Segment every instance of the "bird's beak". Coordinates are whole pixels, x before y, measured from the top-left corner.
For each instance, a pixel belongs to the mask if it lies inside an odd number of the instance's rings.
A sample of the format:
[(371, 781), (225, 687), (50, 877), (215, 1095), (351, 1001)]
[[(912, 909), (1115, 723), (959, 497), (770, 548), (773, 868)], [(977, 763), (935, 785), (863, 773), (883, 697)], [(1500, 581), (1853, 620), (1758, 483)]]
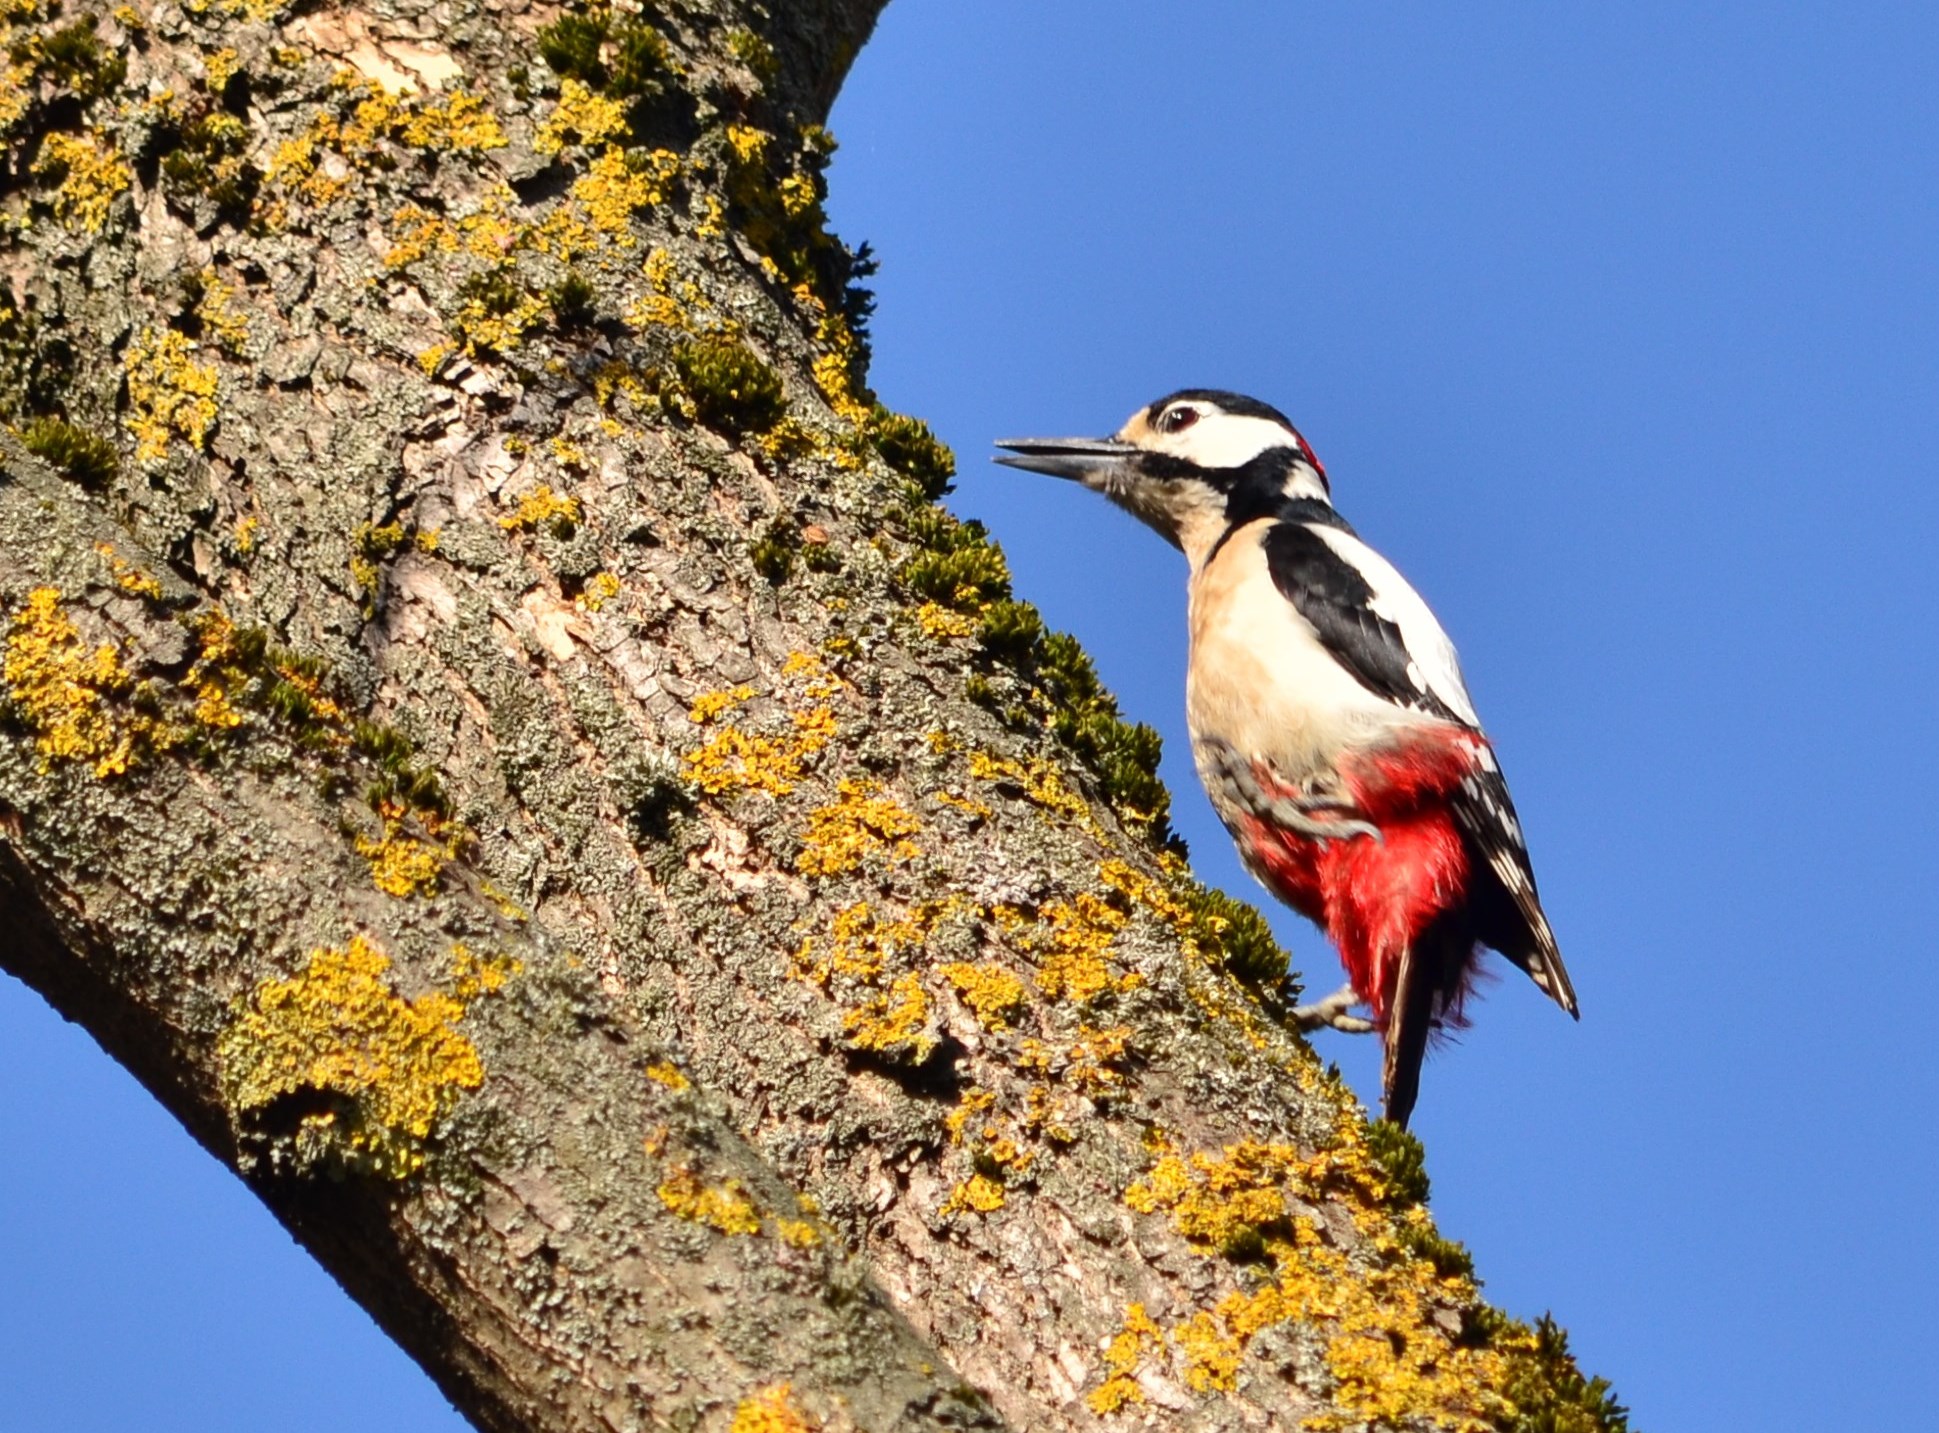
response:
[(1057, 438), (999, 440), (995, 446), (1008, 450), (1007, 454), (993, 458), (996, 463), (1095, 485), (1098, 481), (1122, 465), (1137, 449), (1131, 444), (1114, 439)]

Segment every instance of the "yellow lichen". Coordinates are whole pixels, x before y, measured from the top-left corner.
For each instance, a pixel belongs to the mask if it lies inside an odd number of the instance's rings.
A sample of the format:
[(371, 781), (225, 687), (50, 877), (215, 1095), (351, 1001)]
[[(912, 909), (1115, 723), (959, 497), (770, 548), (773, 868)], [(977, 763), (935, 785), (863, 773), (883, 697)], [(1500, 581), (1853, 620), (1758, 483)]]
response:
[(463, 91), (455, 91), (443, 102), (407, 106), (397, 125), (397, 134), (406, 144), (438, 153), (488, 151), (507, 147), (509, 142), (492, 111), (481, 98)]
[(1114, 989), (1128, 989), (1141, 982), (1136, 973), (1114, 978), (1106, 956), (1128, 919), (1123, 912), (1096, 895), (1081, 892), (1073, 901), (1053, 903), (1042, 910), (1042, 926), (1027, 939), (1038, 960), (1037, 984), (1047, 996), (1087, 1003)]
[(778, 1217), (775, 1221), (776, 1231), (781, 1240), (790, 1247), (803, 1250), (816, 1248), (823, 1242), (820, 1230), (810, 1221)]
[(1020, 787), (1027, 798), (1042, 808), (1074, 817), (1086, 823), (1090, 821), (1089, 807), (1082, 797), (1071, 790), (1056, 767), (1046, 761), (1032, 761), (1029, 765), (974, 750), (968, 758), (969, 774), (978, 779), (1011, 784)]
[[(1513, 1329), (1487, 1348), (1455, 1341), (1435, 1316), (1437, 1309), (1474, 1298), (1474, 1285), (1464, 1275), (1444, 1275), (1403, 1243), (1387, 1176), (1366, 1145), (1357, 1121), (1342, 1116), (1335, 1144), (1308, 1156), (1285, 1144), (1248, 1141), (1188, 1157), (1163, 1149), (1150, 1172), (1124, 1196), (1134, 1211), (1166, 1214), (1181, 1235), (1208, 1254), (1238, 1255), (1265, 1263), (1270, 1281), (1226, 1294), (1211, 1310), (1200, 1310), (1170, 1332), (1189, 1385), (1204, 1392), (1230, 1390), (1250, 1339), (1266, 1328), (1283, 1325), (1314, 1326), (1320, 1333), (1339, 1411), (1315, 1415), (1302, 1425), (1315, 1433), (1337, 1433), (1351, 1426), (1402, 1426), (1425, 1418), (1456, 1433), (1485, 1433), (1514, 1411), (1506, 1395), (1518, 1347)], [(1346, 1208), (1372, 1248), (1367, 1261), (1334, 1247), (1303, 1207), (1325, 1199)], [(1407, 1219), (1418, 1225), (1426, 1218), (1417, 1208)]]
[(977, 621), (971, 616), (950, 610), (934, 602), (925, 602), (915, 611), (915, 618), (924, 635), (934, 640), (970, 637), (977, 629)]
[(836, 975), (870, 981), (882, 972), (888, 960), (903, 952), (921, 948), (936, 918), (937, 906), (923, 906), (897, 919), (884, 919), (865, 901), (854, 902), (836, 913), (824, 938), (808, 936), (794, 954), (793, 975), (825, 985)]
[(677, 1217), (703, 1224), (727, 1236), (744, 1236), (758, 1234), (761, 1226), (758, 1210), (738, 1180), (730, 1178), (718, 1187), (705, 1184), (693, 1170), (683, 1167), (674, 1171), (658, 1186), (657, 1193), (663, 1205)]
[(990, 807), (982, 802), (947, 791), (939, 791), (934, 794), (934, 799), (941, 804), (960, 810), (967, 816), (976, 821), (986, 821), (992, 818), (994, 813)]
[(295, 1096), (304, 1110), (291, 1137), (299, 1166), (332, 1161), (397, 1180), (424, 1166), (435, 1129), (466, 1091), (478, 1089), (486, 1075), (476, 1047), (456, 1026), (466, 1012), (467, 999), (435, 991), (407, 1001), (387, 978), (392, 962), (378, 947), (357, 935), (344, 948), (316, 948), (299, 974), (260, 985), (218, 1040), (218, 1055), (225, 1098), (240, 1124)]
[(227, 87), (230, 81), (242, 68), (239, 52), (231, 45), (204, 55), (204, 64), (207, 87), (211, 95), (220, 95)]
[(651, 1063), (645, 1069), (646, 1076), (652, 1081), (672, 1090), (679, 1091), (689, 1088), (691, 1083), (686, 1075), (670, 1062), (664, 1060)]
[(856, 1049), (894, 1055), (911, 1055), (918, 1062), (927, 1057), (934, 1044), (934, 1039), (925, 1033), (928, 1020), (928, 1001), (918, 976), (912, 972), (898, 977), (886, 993), (847, 1013), (844, 1022), (849, 1043)]
[(571, 142), (588, 147), (625, 137), (628, 129), (625, 105), (595, 92), (579, 80), (569, 77), (562, 80), (559, 101), (535, 137), (534, 148), (542, 155), (557, 155)]
[(523, 496), (512, 513), (498, 519), (499, 526), (509, 532), (523, 531), (543, 526), (556, 530), (572, 527), (582, 521), (582, 509), (578, 499), (555, 492), (549, 485), (542, 484)]
[(621, 592), (621, 581), (613, 572), (599, 571), (586, 581), (576, 602), (584, 611), (596, 613)]
[(657, 150), (641, 155), (610, 147), (591, 162), (587, 174), (574, 183), (572, 192), (594, 229), (613, 237), (621, 248), (631, 247), (636, 242), (631, 231), (632, 216), (637, 212), (664, 202), (671, 182), (681, 171), (680, 158), (670, 151)]
[(164, 459), (175, 439), (185, 439), (192, 448), (202, 449), (217, 418), (218, 368), (194, 358), (199, 346), (177, 330), (147, 328), (131, 343), (123, 361), (130, 409), (128, 423), (136, 444), (136, 457), (143, 463)]
[(733, 688), (717, 690), (704, 693), (695, 699), (689, 710), (689, 720), (698, 726), (710, 723), (726, 711), (753, 698), (756, 694), (753, 687), (743, 684)]
[(137, 688), (113, 643), (89, 647), (62, 609), (59, 591), (48, 586), (32, 590), (9, 627), (4, 668), (9, 703), (22, 723), (32, 734), (43, 772), (68, 761), (89, 763), (98, 779), (127, 773), (146, 754), (169, 748), (179, 737), (166, 722), (128, 704)]
[(450, 319), (453, 330), (462, 339), (465, 350), (471, 357), (487, 357), (511, 353), (521, 345), (528, 334), (545, 320), (549, 303), (542, 294), (527, 292), (507, 279), (467, 296)]
[(466, 1004), (482, 995), (494, 994), (503, 989), (510, 979), (524, 971), (523, 962), (514, 958), (476, 955), (462, 942), (453, 945), (450, 955), (453, 975), (452, 994)]
[(1018, 978), (1000, 966), (989, 963), (954, 962), (939, 967), (937, 972), (955, 988), (959, 997), (985, 1027), (995, 1031), (1007, 1029), (1009, 1019), (1025, 1002), (1025, 988)]
[(372, 881), (380, 891), (400, 899), (416, 895), (428, 896), (436, 893), (440, 876), (448, 861), (448, 854), (441, 848), (388, 828), (383, 838), (375, 840), (359, 836), (355, 842), (356, 850), (370, 862)]
[(760, 1389), (741, 1400), (737, 1406), (728, 1433), (814, 1433), (816, 1425), (794, 1406), (790, 1383), (781, 1383)]
[(804, 760), (821, 750), (834, 735), (833, 715), (824, 707), (792, 715), (795, 733), (786, 737), (751, 735), (734, 726), (724, 727), (702, 747), (685, 755), (682, 761), (687, 777), (711, 796), (738, 790), (759, 790), (776, 797), (791, 794), (802, 773)]
[(264, 189), (281, 196), (260, 203), (256, 217), (272, 229), (287, 222), (287, 199), (292, 196), (322, 208), (347, 195), (368, 171), (388, 165), (378, 148), (386, 140), (437, 155), (487, 151), (505, 147), (508, 142), (492, 110), (478, 97), (458, 89), (441, 102), (394, 96), (354, 72), (343, 70), (332, 84), (343, 95), (337, 106), (356, 100), (347, 119), (334, 108), (319, 108), (300, 133), (280, 142), (264, 169)]
[(990, 1213), (1002, 1208), (1006, 1202), (1005, 1187), (997, 1180), (981, 1173), (976, 1173), (955, 1187), (938, 1212), (945, 1218), (964, 1212)]
[(701, 196), (703, 209), (702, 215), (695, 227), (696, 236), (703, 239), (716, 240), (724, 238), (727, 231), (725, 208), (718, 194), (707, 192)]
[(817, 700), (836, 695), (843, 688), (840, 678), (829, 672), (821, 658), (812, 652), (795, 651), (790, 653), (783, 666), (781, 676), (784, 681), (802, 681), (804, 695)]
[(109, 563), (115, 584), (120, 590), (153, 602), (160, 602), (164, 594), (159, 581), (151, 574), (128, 562), (119, 555), (110, 543), (96, 543), (95, 551)]
[(373, 883), (383, 892), (401, 900), (414, 896), (429, 897), (437, 893), (442, 872), (455, 856), (464, 833), (449, 828), (445, 820), (434, 811), (409, 809), (398, 802), (386, 800), (376, 806), (382, 825), (381, 835), (375, 838), (360, 834), (353, 838), (354, 847), (370, 864)]
[(1244, 1350), (1242, 1342), (1220, 1325), (1213, 1315), (1200, 1311), (1171, 1331), (1171, 1340), (1183, 1356), (1185, 1381), (1193, 1389), (1201, 1392), (1234, 1390)]
[(220, 348), (233, 356), (241, 356), (249, 336), (247, 317), (234, 306), (238, 290), (211, 267), (203, 270), (196, 280), (201, 293), (194, 312), (205, 334)]
[(104, 148), (93, 135), (57, 132), (46, 135), (32, 169), (36, 176), (57, 186), (53, 198), (54, 211), (61, 220), (88, 233), (98, 233), (104, 227), (114, 200), (132, 185), (133, 173), (117, 152)]
[(735, 160), (740, 164), (747, 165), (758, 163), (762, 158), (771, 137), (766, 133), (751, 126), (730, 123), (726, 130), (726, 137)]
[(848, 779), (837, 784), (837, 799), (810, 812), (796, 869), (805, 876), (835, 876), (855, 870), (872, 854), (885, 851), (894, 860), (908, 860), (919, 854), (919, 848), (909, 838), (920, 830), (920, 821), (869, 779)]
[(1077, 1034), (1065, 1054), (1064, 1078), (1072, 1086), (1094, 1096), (1106, 1094), (1122, 1086), (1125, 1078), (1119, 1067), (1128, 1057), (1131, 1028), (1127, 1026), (1094, 1027), (1080, 1024)]
[(1105, 1349), (1104, 1362), (1107, 1374), (1100, 1386), (1087, 1396), (1086, 1402), (1094, 1413), (1104, 1417), (1119, 1411), (1129, 1404), (1144, 1402), (1144, 1392), (1135, 1379), (1135, 1372), (1148, 1351), (1162, 1351), (1164, 1344), (1163, 1332), (1150, 1317), (1142, 1303), (1133, 1303), (1127, 1307), (1122, 1331), (1112, 1339)]

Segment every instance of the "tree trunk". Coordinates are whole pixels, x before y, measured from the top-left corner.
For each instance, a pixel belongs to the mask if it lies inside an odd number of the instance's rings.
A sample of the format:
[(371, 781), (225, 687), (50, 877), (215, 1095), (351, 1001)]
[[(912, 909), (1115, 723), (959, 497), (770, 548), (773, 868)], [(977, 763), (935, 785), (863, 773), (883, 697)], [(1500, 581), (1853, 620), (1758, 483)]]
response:
[(866, 392), (863, 265), (822, 228), (820, 121), (880, 5), (679, 0), (647, 11), (409, 0), (364, 9), (225, 0), (55, 13), (49, 0), (8, 0), (0, 114), (0, 592), (7, 641), (0, 767), (0, 959), (122, 1062), (255, 1191), (480, 1427), (496, 1429), (1031, 1427), (1621, 1428), (1605, 1385), (1582, 1381), (1553, 1328), (1527, 1329), (1480, 1305), (1463, 1251), (1433, 1234), (1416, 1144), (1363, 1116), (1282, 1019), (1284, 960), (1255, 914), (1193, 883), (1168, 837), (1152, 733), (1123, 724), (1080, 651), (1010, 596), (1000, 553), (938, 508), (949, 455)]

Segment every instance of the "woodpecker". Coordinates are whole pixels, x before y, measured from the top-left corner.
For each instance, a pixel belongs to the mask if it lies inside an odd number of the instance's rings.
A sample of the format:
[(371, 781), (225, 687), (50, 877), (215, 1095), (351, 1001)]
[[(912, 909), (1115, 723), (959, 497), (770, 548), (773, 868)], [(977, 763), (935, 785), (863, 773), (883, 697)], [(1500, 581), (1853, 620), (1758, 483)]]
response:
[(1500, 769), (1467, 691), (1453, 645), (1422, 598), (1333, 508), (1326, 470), (1292, 422), (1268, 404), (1227, 391), (1188, 388), (1144, 406), (1112, 438), (1003, 440), (998, 463), (1077, 481), (1126, 509), (1183, 552), (1190, 566), (1187, 715), (1196, 769), (1246, 868), (1275, 895), (1321, 927), (1339, 949), (1349, 984), (1294, 1014), (1302, 1026), (1382, 1033), (1384, 1113), (1403, 1128), (1412, 1112), (1430, 1031), (1460, 1024), (1484, 945), (1508, 957), (1572, 1017), (1578, 1002), (1542, 908), (1520, 825)]

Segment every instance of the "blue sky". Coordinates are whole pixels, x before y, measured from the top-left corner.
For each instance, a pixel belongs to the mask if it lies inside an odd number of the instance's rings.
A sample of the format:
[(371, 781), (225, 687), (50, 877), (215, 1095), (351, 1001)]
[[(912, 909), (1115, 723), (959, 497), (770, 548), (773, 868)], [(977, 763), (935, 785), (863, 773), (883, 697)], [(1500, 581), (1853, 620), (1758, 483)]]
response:
[[(957, 445), (963, 471), (951, 506), (992, 526), (1026, 596), (1087, 643), (1129, 713), (1163, 729), (1178, 821), (1206, 878), (1253, 896), (1195, 785), (1182, 736), (1183, 569), (1174, 552), (1087, 493), (983, 462), (993, 436), (1108, 432), (1140, 403), (1180, 385), (1236, 387), (1289, 411), (1330, 469), (1339, 506), (1427, 595), (1454, 636), (1514, 787), (1585, 1017), (1573, 1026), (1516, 975), (1488, 989), (1465, 1041), (1430, 1060), (1419, 1111), (1443, 1231), (1472, 1245), (1492, 1298), (1524, 1316), (1552, 1307), (1650, 1431), (1929, 1427), (1920, 1375), (1937, 1329), (1933, 1059), (1939, 576), (1939, 11), (1919, 6), (1618, 5), (1430, 7), (895, 0), (837, 107), (832, 209), (840, 232), (879, 251), (876, 387)], [(457, 1417), (258, 1207), (84, 1039), (0, 980), (0, 1269), (0, 1429), (443, 1429)], [(1317, 933), (1281, 910), (1274, 922), (1318, 990), (1338, 972)], [(1377, 1089), (1374, 1046), (1329, 1034), (1321, 1042), (1364, 1092)]]

